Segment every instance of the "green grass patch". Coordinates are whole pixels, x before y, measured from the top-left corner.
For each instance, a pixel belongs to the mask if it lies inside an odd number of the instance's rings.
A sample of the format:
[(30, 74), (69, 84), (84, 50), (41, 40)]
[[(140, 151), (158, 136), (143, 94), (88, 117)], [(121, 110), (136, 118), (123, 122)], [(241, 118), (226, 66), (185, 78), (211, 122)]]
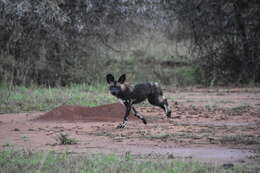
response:
[[(111, 172), (130, 173), (184, 173), (182, 172), (191, 173), (209, 173), (213, 172), (215, 173), (226, 172), (233, 173), (246, 172), (246, 167), (241, 168), (236, 166), (228, 169), (225, 169), (221, 166), (199, 163), (200, 162), (191, 161), (155, 158), (151, 159), (145, 159), (140, 157), (138, 158), (128, 153), (122, 156), (117, 156), (112, 154), (108, 155), (98, 154), (89, 155), (85, 154), (72, 154), (66, 153), (44, 152), (36, 153), (21, 151), (5, 150), (0, 152), (0, 172), (3, 173), (17, 172), (24, 173), (22, 172), (30, 173), (34, 172), (39, 173), (45, 173), (51, 172), (56, 173), (60, 172), (64, 173), (68, 172), (83, 173), (107, 173)], [(254, 169), (258, 169), (256, 166)]]
[(101, 85), (91, 86), (82, 84), (80, 85), (73, 85), (66, 87), (55, 88), (33, 87), (28, 87), (18, 86), (11, 89), (4, 85), (0, 86), (0, 113), (13, 113), (33, 111), (47, 111), (52, 109), (61, 105), (68, 104), (86, 106), (95, 106), (112, 103), (118, 101), (111, 94), (110, 96), (108, 89), (106, 85)]
[(71, 145), (79, 143), (77, 142), (79, 141), (73, 138), (70, 138), (68, 134), (59, 133), (61, 134), (57, 135), (55, 139), (56, 139), (58, 145)]

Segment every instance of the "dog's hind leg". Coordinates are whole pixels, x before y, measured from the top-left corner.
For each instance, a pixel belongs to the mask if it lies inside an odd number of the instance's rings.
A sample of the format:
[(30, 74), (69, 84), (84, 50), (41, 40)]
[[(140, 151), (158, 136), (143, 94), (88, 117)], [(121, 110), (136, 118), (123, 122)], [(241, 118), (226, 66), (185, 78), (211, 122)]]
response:
[(132, 106), (132, 111), (136, 117), (137, 117), (142, 120), (144, 124), (148, 124), (147, 123), (146, 119), (142, 116), (144, 115), (142, 115), (138, 112), (136, 111), (135, 107)]
[(164, 110), (167, 117), (171, 117), (171, 110), (169, 108), (168, 102), (166, 98), (163, 97), (165, 96), (159, 95), (150, 95), (148, 98), (149, 103), (155, 106), (158, 106)]
[(163, 103), (165, 112), (167, 117), (171, 117), (171, 110), (169, 108), (168, 102), (166, 98), (162, 97), (163, 99)]

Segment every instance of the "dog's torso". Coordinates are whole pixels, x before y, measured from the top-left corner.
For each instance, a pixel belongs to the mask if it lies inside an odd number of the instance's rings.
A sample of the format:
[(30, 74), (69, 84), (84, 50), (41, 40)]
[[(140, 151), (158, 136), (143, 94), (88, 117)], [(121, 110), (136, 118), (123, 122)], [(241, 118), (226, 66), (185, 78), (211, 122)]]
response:
[(162, 91), (158, 83), (154, 82), (150, 82), (146, 83), (143, 83), (134, 85), (124, 84), (121, 87), (121, 88), (123, 92), (119, 95), (118, 94), (118, 98), (124, 101), (129, 101), (134, 104), (142, 102), (150, 96), (157, 96), (162, 94)]

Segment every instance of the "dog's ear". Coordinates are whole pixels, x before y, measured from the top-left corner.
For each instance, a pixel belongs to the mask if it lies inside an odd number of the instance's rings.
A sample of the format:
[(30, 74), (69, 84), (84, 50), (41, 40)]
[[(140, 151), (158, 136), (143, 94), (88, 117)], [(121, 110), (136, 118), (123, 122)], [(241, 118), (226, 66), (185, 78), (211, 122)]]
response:
[(119, 83), (123, 84), (125, 82), (126, 78), (126, 74), (124, 74), (120, 76), (118, 80)]
[(107, 74), (106, 77), (107, 83), (110, 83), (115, 81), (114, 76), (111, 74)]

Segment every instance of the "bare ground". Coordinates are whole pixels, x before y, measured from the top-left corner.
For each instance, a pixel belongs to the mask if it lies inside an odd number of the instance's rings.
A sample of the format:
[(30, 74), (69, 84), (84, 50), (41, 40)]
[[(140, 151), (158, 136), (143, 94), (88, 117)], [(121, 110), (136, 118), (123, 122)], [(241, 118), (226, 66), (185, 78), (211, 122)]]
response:
[[(0, 146), (2, 149), (7, 147), (20, 148), (33, 151), (44, 151), (48, 150), (65, 151), (80, 153), (113, 153), (122, 154), (130, 152), (134, 155), (140, 155), (150, 157), (156, 157), (193, 159), (218, 163), (237, 163), (260, 162), (260, 94), (259, 89), (239, 89), (219, 90), (198, 89), (186, 91), (171, 91), (165, 94), (170, 100), (171, 105), (173, 112), (173, 118), (166, 118), (161, 109), (150, 106), (141, 106), (137, 109), (148, 119), (148, 124), (144, 125), (132, 115), (127, 128), (123, 129), (118, 129), (114, 128), (122, 121), (124, 111), (124, 107), (118, 103), (91, 108), (72, 105), (64, 105), (46, 113), (41, 112), (14, 114), (4, 114), (0, 115)], [(57, 145), (56, 137), (61, 133), (67, 133), (69, 137), (77, 139), (79, 143), (72, 145)]]

